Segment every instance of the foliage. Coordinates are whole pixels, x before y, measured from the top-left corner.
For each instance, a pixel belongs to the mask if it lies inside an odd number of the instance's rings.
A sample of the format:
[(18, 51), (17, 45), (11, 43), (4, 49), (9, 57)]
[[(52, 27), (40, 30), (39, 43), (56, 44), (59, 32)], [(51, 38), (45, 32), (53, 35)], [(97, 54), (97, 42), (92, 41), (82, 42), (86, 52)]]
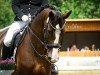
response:
[(2, 62), (0, 62), (0, 70), (11, 70), (15, 69), (15, 62), (11, 60), (8, 59)]
[(14, 15), (13, 14), (11, 7), (11, 0), (0, 0), (0, 28), (5, 27), (10, 24), (11, 24), (11, 23), (13, 20)]
[(61, 12), (65, 12), (71, 10), (72, 10), (72, 14), (70, 16), (71, 19), (78, 19), (91, 18), (100, 18), (100, 14), (99, 16), (100, 12), (100, 0), (54, 0), (56, 1), (50, 0), (50, 2), (54, 5), (56, 5)]
[[(67, 12), (70, 10), (72, 10), (72, 13), (69, 18), (74, 19), (78, 19), (93, 18), (100, 18), (100, 0), (49, 0), (49, 4), (50, 3), (59, 9), (62, 13)], [(13, 22), (14, 15), (11, 8), (11, 0), (0, 0), (0, 28), (4, 27), (11, 24), (12, 20)]]

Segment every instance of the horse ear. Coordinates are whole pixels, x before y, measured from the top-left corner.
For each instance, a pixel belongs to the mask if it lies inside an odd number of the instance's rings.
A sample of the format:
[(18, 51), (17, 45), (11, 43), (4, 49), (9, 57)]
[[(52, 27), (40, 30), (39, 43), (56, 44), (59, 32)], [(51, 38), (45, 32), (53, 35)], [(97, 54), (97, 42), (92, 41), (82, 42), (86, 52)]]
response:
[(49, 13), (49, 18), (53, 20), (55, 15), (54, 14), (52, 11), (50, 12)]
[(68, 11), (70, 12), (63, 14), (63, 18), (65, 19), (68, 18), (72, 11)]

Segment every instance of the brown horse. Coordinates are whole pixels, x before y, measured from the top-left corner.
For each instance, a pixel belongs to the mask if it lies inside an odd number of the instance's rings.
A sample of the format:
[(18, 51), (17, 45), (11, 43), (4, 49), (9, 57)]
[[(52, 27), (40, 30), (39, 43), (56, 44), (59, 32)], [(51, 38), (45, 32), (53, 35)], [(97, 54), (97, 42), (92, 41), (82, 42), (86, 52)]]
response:
[[(29, 25), (27, 25), (22, 39), (21, 40), (21, 41), (17, 48), (16, 55), (16, 59), (15, 57), (16, 63), (16, 67), (14, 73), (11, 75), (51, 75), (51, 66), (52, 62), (56, 62), (58, 59), (58, 54), (57, 56), (58, 50), (59, 46), (60, 47), (59, 43), (60, 35), (63, 30), (64, 24), (65, 24), (65, 20), (70, 14), (70, 12), (63, 14), (62, 14), (57, 10), (53, 7), (49, 5), (44, 5), (46, 6), (43, 6), (36, 12), (34, 17), (32, 21)], [(49, 59), (48, 61), (48, 56), (51, 56), (51, 62)], [(52, 54), (49, 53), (51, 52)]]

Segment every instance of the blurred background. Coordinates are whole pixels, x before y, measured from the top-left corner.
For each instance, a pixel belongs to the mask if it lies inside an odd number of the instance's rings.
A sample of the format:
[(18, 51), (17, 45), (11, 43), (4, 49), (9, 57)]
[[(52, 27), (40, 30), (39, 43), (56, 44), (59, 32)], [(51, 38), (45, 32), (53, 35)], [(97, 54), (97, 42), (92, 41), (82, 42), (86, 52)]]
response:
[[(50, 3), (59, 9), (62, 13), (67, 12), (70, 10), (72, 10), (72, 13), (69, 18), (72, 19), (84, 19), (89, 18), (87, 19), (96, 18), (100, 18), (100, 0), (49, 0)], [(0, 0), (0, 29), (6, 26), (11, 24), (13, 21), (14, 15), (12, 11), (11, 4), (11, 0)]]

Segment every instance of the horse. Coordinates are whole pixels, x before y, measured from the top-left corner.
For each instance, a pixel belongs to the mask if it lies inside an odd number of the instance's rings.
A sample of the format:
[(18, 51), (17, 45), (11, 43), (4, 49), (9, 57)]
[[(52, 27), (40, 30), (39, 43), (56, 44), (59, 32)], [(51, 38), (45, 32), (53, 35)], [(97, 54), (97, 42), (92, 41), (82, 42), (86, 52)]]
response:
[[(12, 75), (52, 75), (51, 72), (51, 67), (52, 63), (56, 62), (58, 59), (58, 51), (61, 46), (60, 46), (59, 42), (62, 32), (64, 32), (63, 28), (64, 28), (65, 23), (65, 19), (68, 18), (71, 12), (70, 12), (63, 14), (54, 7), (50, 5), (44, 5), (46, 6), (42, 6), (40, 9), (39, 8), (36, 12), (32, 17), (32, 19), (31, 23), (28, 23), (25, 28), (24, 30), (25, 30), (20, 41), (20, 42), (17, 47), (15, 59), (16, 65), (14, 72), (13, 71)], [(50, 57), (51, 57), (51, 60), (47, 58)]]

